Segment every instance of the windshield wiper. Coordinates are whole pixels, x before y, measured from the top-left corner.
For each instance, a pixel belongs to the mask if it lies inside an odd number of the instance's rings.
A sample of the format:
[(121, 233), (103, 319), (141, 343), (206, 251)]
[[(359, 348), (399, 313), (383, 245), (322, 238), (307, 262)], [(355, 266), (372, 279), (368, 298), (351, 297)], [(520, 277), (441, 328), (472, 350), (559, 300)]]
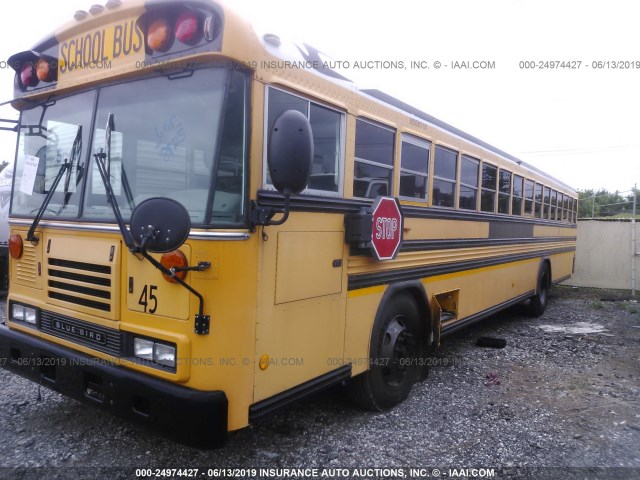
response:
[(112, 206), (113, 213), (126, 245), (131, 251), (135, 246), (132, 236), (126, 227), (119, 208), (117, 202), (115, 195), (112, 188), (109, 175), (111, 159), (111, 133), (114, 123), (114, 113), (108, 113), (107, 124), (105, 134), (105, 145), (106, 151), (101, 148), (99, 153), (94, 154), (97, 166), (104, 185), (108, 203)]
[[(77, 164), (77, 169), (80, 168), (79, 162), (82, 148), (82, 125), (78, 125), (76, 136), (73, 143), (70, 156), (71, 158), (70, 164), (66, 174), (64, 188), (63, 202), (58, 212), (59, 215), (68, 204), (71, 196), (69, 189), (74, 164)], [(76, 181), (76, 187), (79, 182)]]
[(70, 168), (70, 164), (66, 158), (54, 180), (52, 185), (37, 214), (27, 234), (26, 239), (35, 245), (39, 242), (39, 238), (35, 235), (35, 231), (46, 209), (49, 204), (64, 173), (67, 168)]

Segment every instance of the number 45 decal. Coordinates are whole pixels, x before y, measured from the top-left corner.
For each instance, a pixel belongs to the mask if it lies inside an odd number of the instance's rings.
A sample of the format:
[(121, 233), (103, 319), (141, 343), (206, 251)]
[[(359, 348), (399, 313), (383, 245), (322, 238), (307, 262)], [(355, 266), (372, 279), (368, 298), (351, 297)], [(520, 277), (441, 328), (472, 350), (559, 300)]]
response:
[(145, 314), (146, 312), (153, 314), (157, 311), (158, 302), (155, 293), (158, 287), (155, 285), (145, 285), (139, 298), (138, 304), (143, 306)]

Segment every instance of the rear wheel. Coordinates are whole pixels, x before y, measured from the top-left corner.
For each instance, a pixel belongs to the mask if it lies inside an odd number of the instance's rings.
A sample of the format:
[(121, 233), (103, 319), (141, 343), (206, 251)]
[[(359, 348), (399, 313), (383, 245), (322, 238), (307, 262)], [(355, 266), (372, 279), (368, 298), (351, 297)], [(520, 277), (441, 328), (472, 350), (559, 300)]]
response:
[(383, 411), (391, 408), (406, 399), (414, 383), (420, 378), (422, 369), (421, 362), (424, 350), (419, 311), (415, 302), (408, 294), (399, 294), (390, 299), (385, 305), (373, 328), (370, 353), (370, 369), (349, 381), (348, 392), (355, 403), (364, 408), (376, 411)]
[(531, 316), (537, 317), (543, 314), (547, 306), (551, 282), (549, 268), (547, 263), (544, 263), (538, 277), (538, 282), (536, 295), (530, 299), (529, 303), (526, 307), (526, 313)]

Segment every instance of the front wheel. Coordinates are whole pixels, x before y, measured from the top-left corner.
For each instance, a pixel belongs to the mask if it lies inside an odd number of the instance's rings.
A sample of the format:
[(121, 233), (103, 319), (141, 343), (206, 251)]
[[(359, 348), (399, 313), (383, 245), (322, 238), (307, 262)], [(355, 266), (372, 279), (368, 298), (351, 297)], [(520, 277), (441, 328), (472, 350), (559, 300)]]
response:
[(544, 263), (542, 269), (539, 275), (536, 294), (530, 300), (526, 308), (526, 313), (531, 316), (538, 317), (543, 314), (547, 306), (551, 282), (548, 264)]
[(412, 297), (406, 294), (398, 294), (386, 302), (380, 315), (374, 324), (371, 341), (369, 370), (353, 378), (348, 385), (348, 392), (353, 401), (362, 408), (377, 411), (385, 411), (400, 403), (407, 398), (413, 385), (421, 376), (424, 345), (418, 307)]

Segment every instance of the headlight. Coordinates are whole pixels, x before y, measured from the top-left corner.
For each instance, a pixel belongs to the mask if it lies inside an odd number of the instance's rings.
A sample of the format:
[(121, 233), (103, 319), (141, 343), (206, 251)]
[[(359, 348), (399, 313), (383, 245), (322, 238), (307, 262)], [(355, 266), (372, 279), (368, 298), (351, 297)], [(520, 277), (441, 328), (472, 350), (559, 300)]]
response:
[(146, 338), (142, 338), (134, 337), (133, 342), (133, 353), (135, 357), (143, 360), (150, 361), (159, 365), (175, 368), (176, 366), (176, 349), (175, 345), (162, 343)]
[(11, 319), (15, 321), (19, 321), (28, 323), (32, 325), (37, 325), (37, 309), (33, 307), (29, 307), (21, 304), (12, 303), (11, 310)]
[(171, 367), (175, 367), (176, 363), (176, 351), (175, 347), (171, 346), (165, 344), (155, 343), (154, 347), (153, 356), (153, 361), (159, 364)]
[(134, 356), (146, 360), (153, 360), (153, 349), (154, 343), (150, 340), (138, 338), (134, 338)]

